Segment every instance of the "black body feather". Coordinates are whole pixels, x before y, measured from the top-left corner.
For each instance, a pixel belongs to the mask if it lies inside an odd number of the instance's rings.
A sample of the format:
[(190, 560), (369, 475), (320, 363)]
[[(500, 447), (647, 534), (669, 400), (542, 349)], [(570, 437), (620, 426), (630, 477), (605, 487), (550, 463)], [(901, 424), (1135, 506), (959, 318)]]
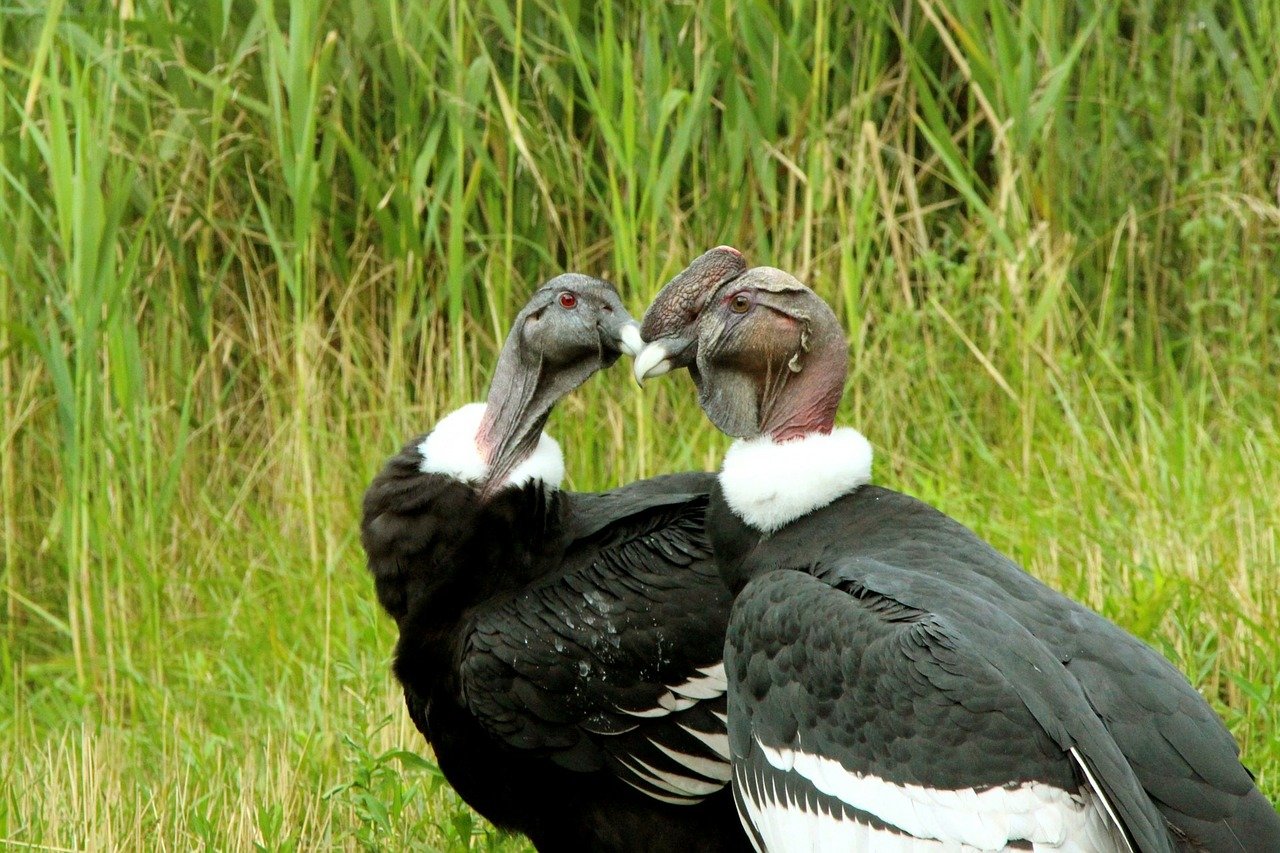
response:
[[(711, 475), (664, 476), (602, 494), (569, 494), (535, 484), (503, 489), (483, 501), (475, 488), (445, 475), (422, 473), (416, 440), (388, 463), (365, 494), (362, 538), (381, 603), (401, 628), (394, 668), (413, 721), (433, 747), (441, 771), (466, 802), (499, 827), (527, 834), (540, 850), (709, 851), (749, 849), (732, 806), (727, 759), (707, 745), (724, 739), (724, 690), (705, 690), (703, 669), (719, 666), (731, 598), (711, 558), (703, 527)], [(683, 684), (702, 698), (671, 692)]]
[[(1238, 760), (1238, 748), (1222, 722), (1181, 673), (1147, 645), (1095, 613), (1039, 582), (957, 522), (914, 498), (867, 485), (765, 537), (741, 521), (715, 487), (708, 525), (722, 570), (738, 597), (727, 640), (731, 737), (737, 776), (749, 773), (752, 744), (736, 719), (750, 719), (756, 733), (784, 744), (799, 731), (822, 742), (821, 751), (850, 767), (882, 776), (888, 767), (910, 767), (933, 787), (952, 788), (996, 782), (1001, 775), (1064, 783), (1053, 757), (1072, 745), (1084, 754), (1139, 850), (1176, 849), (1219, 851), (1280, 850), (1280, 819)], [(849, 661), (874, 653), (864, 645), (888, 639), (906, 643), (891, 660), (867, 667), (873, 678), (895, 664), (905, 668), (887, 692), (915, 706), (874, 711), (875, 688), (848, 677)], [(978, 719), (997, 722), (1008, 730), (968, 731), (962, 744), (945, 739)], [(767, 700), (769, 686), (790, 685), (806, 695), (788, 697), (784, 711)], [(909, 687), (924, 677), (932, 685), (919, 696), (943, 697), (942, 705), (917, 704)], [(771, 631), (809, 649), (800, 668)], [(892, 743), (902, 750), (877, 765), (876, 751), (851, 733), (879, 744)], [(909, 653), (911, 633), (933, 633), (925, 656)], [(821, 689), (833, 679), (868, 695), (828, 696)], [(928, 735), (913, 747), (903, 725)], [(1148, 797), (1163, 819), (1153, 826)], [(920, 716), (940, 715), (933, 726)], [(818, 632), (806, 640), (793, 635)], [(947, 698), (948, 681), (957, 691)]]

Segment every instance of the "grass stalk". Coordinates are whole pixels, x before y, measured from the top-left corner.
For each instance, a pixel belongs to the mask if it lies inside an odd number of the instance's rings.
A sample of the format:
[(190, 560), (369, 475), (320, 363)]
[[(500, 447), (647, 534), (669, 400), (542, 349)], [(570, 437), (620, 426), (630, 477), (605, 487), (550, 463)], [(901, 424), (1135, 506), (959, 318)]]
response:
[[(19, 0), (0, 14), (0, 583), (0, 840), (54, 848), (525, 848), (477, 821), (444, 786), (403, 713), (387, 668), (395, 631), (378, 612), (362, 568), (356, 530), (360, 491), (382, 460), (450, 408), (481, 397), (510, 319), (536, 284), (569, 268), (613, 279), (634, 312), (696, 253), (724, 241), (801, 275), (835, 305), (853, 344), (843, 421), (860, 426), (877, 448), (877, 480), (936, 503), (1050, 582), (1157, 646), (1222, 712), (1267, 793), (1280, 795), (1279, 643), (1266, 628), (1280, 619), (1280, 425), (1275, 406), (1280, 220), (1271, 142), (1280, 130), (1280, 5), (1130, 2), (1091, 10), (1061, 0), (871, 3), (855, 12), (825, 0), (594, 7), (583, 3), (260, 2), (102, 7)], [(716, 466), (726, 443), (705, 421), (684, 378), (636, 390), (621, 366), (584, 386), (552, 418), (574, 487), (597, 488), (656, 472)]]

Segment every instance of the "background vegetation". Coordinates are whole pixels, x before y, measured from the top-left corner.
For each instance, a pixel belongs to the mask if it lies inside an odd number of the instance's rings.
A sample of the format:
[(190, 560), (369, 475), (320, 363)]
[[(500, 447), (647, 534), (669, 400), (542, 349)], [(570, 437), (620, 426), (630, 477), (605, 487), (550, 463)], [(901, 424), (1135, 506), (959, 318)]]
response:
[[(395, 630), (376, 608), (355, 532), (360, 492), (383, 459), (446, 410), (481, 396), (508, 319), (537, 282), (568, 268), (611, 277), (637, 315), (660, 284), (706, 247), (727, 241), (810, 282), (835, 303), (855, 343), (845, 416), (877, 445), (879, 481), (933, 501), (1058, 586), (1152, 643), (1188, 674), (1229, 723), (1266, 792), (1280, 795), (1280, 407), (1280, 203), (1280, 2), (981, 0), (639, 2), (632, 6), (541, 0), (191, 0), (11, 0), (0, 9), (0, 544), (0, 838), (16, 849), (129, 849), (522, 846), (484, 830), (437, 779), (386, 672)], [(714, 468), (725, 444), (700, 417), (683, 378), (638, 391), (621, 369), (597, 378), (554, 416), (575, 488), (600, 488), (668, 469)]]

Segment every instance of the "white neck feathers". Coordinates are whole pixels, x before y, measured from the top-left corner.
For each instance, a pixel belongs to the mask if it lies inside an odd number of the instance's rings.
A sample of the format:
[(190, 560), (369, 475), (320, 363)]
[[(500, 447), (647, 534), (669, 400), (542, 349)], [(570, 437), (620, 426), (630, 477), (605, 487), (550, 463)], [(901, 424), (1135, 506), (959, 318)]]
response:
[(856, 489), (870, 481), (873, 451), (867, 439), (855, 429), (843, 427), (826, 434), (815, 433), (780, 444), (767, 436), (735, 441), (727, 450), (719, 479), (725, 499), (732, 511), (751, 526), (768, 534)]
[[(426, 473), (439, 473), (469, 482), (480, 482), (488, 475), (488, 467), (476, 439), (486, 408), (485, 403), (471, 403), (463, 406), (440, 420), (432, 431), (417, 447), (421, 457), (420, 470)], [(552, 488), (559, 488), (564, 476), (564, 464), (562, 451), (555, 440), (543, 433), (533, 452), (510, 472), (502, 485), (517, 487), (538, 479)]]

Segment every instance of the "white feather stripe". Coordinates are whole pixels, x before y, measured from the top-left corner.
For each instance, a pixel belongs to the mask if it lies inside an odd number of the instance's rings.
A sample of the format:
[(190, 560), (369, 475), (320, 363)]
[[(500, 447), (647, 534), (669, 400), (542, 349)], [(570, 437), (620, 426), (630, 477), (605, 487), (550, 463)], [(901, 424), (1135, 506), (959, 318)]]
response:
[[(685, 792), (672, 790), (672, 788), (650, 773), (646, 772), (642, 767), (637, 766), (638, 760), (631, 756), (624, 756), (620, 755), (615, 758), (638, 778), (652, 787), (683, 798), (682, 802), (691, 802), (697, 800)], [(646, 790), (633, 783), (631, 784), (641, 790)]]
[(651, 798), (663, 802), (680, 806), (695, 804), (700, 801), (698, 798), (684, 798), (660, 794), (648, 788), (643, 787), (625, 776), (620, 776), (619, 778), (634, 789)]
[(1084, 775), (1089, 789), (1106, 814), (1110, 822), (1110, 835), (1117, 836), (1123, 842), (1124, 850), (1128, 853), (1133, 853), (1133, 849), (1127, 835), (1124, 831), (1123, 826), (1112, 805), (1096, 779), (1092, 770), (1083, 757), (1075, 747), (1071, 747), (1069, 751), (1072, 758)]
[(689, 777), (655, 768), (633, 755), (621, 757), (617, 759), (646, 781), (661, 789), (680, 795), (702, 798), (723, 788), (723, 784)]
[(735, 441), (726, 452), (719, 480), (728, 506), (748, 524), (766, 533), (771, 533), (870, 481), (873, 451), (866, 438), (852, 428), (838, 428), (828, 434), (814, 433), (798, 439), (779, 443), (766, 436)]
[(708, 667), (698, 667), (697, 671), (703, 673), (704, 676), (715, 681), (722, 693), (727, 689), (727, 678), (723, 661)]
[[(488, 468), (476, 439), (486, 408), (485, 403), (471, 403), (463, 406), (441, 419), (432, 431), (417, 447), (421, 458), (419, 469), (425, 473), (439, 473), (469, 482), (480, 482), (488, 475)], [(563, 454), (557, 442), (544, 432), (531, 454), (512, 470), (502, 485), (517, 487), (538, 479), (553, 488), (559, 488), (564, 476)]]
[[(747, 785), (742, 788), (740, 819), (751, 824), (764, 842), (764, 850), (776, 853), (790, 853), (794, 851), (875, 851), (879, 853), (910, 853), (914, 851), (971, 850), (931, 840), (916, 839), (849, 819), (833, 813), (826, 808), (812, 809), (795, 795), (788, 795), (782, 785), (773, 779), (765, 778), (756, 790)], [(735, 767), (735, 785), (740, 783), (739, 769)]]
[(915, 838), (978, 850), (1001, 850), (1015, 841), (1030, 841), (1037, 850), (1124, 850), (1114, 838), (1106, 815), (1090, 792), (1068, 792), (1043, 783), (1027, 783), (976, 790), (947, 791), (890, 782), (875, 777), (851, 773), (832, 759), (788, 749), (775, 749), (756, 742), (768, 763), (780, 772), (794, 772), (820, 791)]
[(653, 738), (649, 738), (650, 743), (674, 761), (694, 772), (713, 780), (728, 782), (732, 775), (730, 763), (703, 756), (691, 755), (671, 749)]
[[(623, 712), (633, 716), (652, 718), (664, 716), (670, 713), (683, 711), (696, 705), (699, 700), (718, 698), (728, 689), (722, 663), (709, 667), (696, 669), (703, 675), (690, 678), (679, 684), (667, 686), (667, 692), (657, 698), (657, 708), (638, 710), (619, 708)], [(721, 715), (720, 720), (727, 723), (727, 719)]]
[(724, 691), (709, 685), (710, 679), (692, 679), (679, 685), (672, 685), (670, 691), (692, 700), (713, 699), (723, 695)]
[(681, 724), (680, 728), (699, 740), (715, 753), (727, 762), (731, 760), (727, 732), (721, 732), (709, 733)]
[(754, 816), (758, 810), (758, 803), (752, 790), (744, 766), (740, 764), (733, 767), (733, 775), (732, 786), (735, 808), (746, 835), (756, 853), (766, 853), (756, 825)]
[(694, 706), (698, 700), (696, 699), (677, 696), (669, 690), (658, 698), (658, 705), (672, 712), (682, 711)]
[(678, 694), (696, 699), (705, 699), (716, 698), (725, 693), (727, 688), (727, 682), (723, 669), (723, 663), (715, 667), (701, 668), (697, 671), (703, 673), (703, 676), (690, 678), (678, 685), (673, 685), (668, 688)]
[(639, 710), (627, 709), (619, 707), (622, 712), (633, 716), (647, 718), (657, 718), (688, 709), (696, 704), (698, 700), (677, 696), (668, 691), (657, 698), (657, 707), (649, 709)]

